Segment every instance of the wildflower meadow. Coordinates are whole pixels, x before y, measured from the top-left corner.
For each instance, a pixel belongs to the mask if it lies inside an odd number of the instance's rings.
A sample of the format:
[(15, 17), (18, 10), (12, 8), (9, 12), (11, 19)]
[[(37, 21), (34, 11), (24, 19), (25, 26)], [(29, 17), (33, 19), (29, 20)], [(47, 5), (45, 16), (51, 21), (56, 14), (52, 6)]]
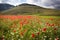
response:
[(60, 40), (60, 16), (37, 16), (33, 15), (35, 16), (29, 15), (27, 16), (25, 15), (26, 16), (22, 15), (24, 16), (20, 15), (16, 15), (18, 16), (13, 15), (9, 16), (11, 15), (1, 15), (0, 18), (0, 40)]

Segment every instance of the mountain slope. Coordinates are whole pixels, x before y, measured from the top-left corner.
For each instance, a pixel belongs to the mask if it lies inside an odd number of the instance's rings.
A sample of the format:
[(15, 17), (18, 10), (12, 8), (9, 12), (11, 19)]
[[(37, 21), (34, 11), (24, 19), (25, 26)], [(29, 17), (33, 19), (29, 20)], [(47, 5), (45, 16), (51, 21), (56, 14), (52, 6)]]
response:
[(0, 3), (0, 11), (3, 11), (11, 8), (15, 6), (8, 4), (6, 4)]
[(39, 6), (34, 5), (30, 4), (22, 4), (18, 6), (8, 10), (4, 11), (1, 13), (0, 14), (7, 15), (52, 15), (54, 16), (57, 15), (55, 16), (60, 15), (60, 10), (50, 9), (46, 9)]

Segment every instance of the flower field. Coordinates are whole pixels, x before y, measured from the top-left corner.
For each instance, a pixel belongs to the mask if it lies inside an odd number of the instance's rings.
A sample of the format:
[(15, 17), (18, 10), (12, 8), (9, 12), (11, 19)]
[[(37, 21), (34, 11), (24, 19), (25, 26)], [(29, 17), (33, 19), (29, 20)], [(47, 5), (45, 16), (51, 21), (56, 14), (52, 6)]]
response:
[(28, 16), (16, 15), (18, 16), (12, 15), (4, 15), (6, 16), (2, 15), (0, 17), (0, 40), (60, 40), (60, 16), (34, 16), (30, 15)]

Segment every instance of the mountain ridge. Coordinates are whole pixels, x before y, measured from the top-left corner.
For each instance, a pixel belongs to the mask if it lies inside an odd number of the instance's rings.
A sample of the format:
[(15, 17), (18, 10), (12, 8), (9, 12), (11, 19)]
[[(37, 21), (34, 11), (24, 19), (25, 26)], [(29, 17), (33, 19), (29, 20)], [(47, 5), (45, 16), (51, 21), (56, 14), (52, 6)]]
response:
[(15, 7), (13, 5), (2, 3), (0, 3), (0, 11), (4, 11), (13, 7)]
[(48, 15), (48, 16), (52, 15), (50, 16), (55, 15), (53, 16), (57, 15), (60, 15), (60, 10), (50, 9), (46, 8), (42, 8), (42, 7), (30, 4), (22, 4), (13, 8), (2, 12), (3, 15)]

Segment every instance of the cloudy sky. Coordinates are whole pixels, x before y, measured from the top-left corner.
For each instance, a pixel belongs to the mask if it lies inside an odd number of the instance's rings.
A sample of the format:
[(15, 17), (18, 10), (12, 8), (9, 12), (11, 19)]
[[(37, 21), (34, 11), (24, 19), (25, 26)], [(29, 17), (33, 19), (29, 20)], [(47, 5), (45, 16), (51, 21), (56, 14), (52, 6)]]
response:
[(7, 3), (12, 5), (16, 5), (14, 6), (24, 3), (32, 4), (36, 5), (47, 8), (60, 8), (60, 0), (0, 0), (0, 3)]

